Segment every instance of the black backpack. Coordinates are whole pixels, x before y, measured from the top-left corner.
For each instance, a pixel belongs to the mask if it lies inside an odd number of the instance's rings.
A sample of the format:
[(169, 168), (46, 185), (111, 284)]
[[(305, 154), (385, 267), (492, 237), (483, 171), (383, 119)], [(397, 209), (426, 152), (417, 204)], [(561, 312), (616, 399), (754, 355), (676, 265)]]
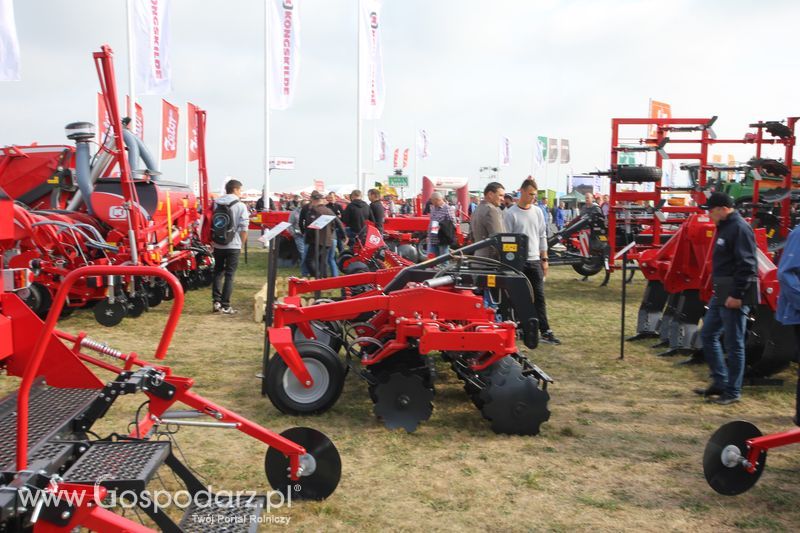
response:
[(235, 200), (229, 204), (216, 204), (211, 221), (211, 233), (212, 241), (217, 244), (224, 245), (230, 244), (236, 234), (236, 229), (238, 225), (238, 221), (234, 220), (232, 206), (239, 202)]
[(438, 237), (438, 244), (442, 246), (449, 246), (456, 243), (456, 237), (455, 224), (449, 217), (439, 222)]

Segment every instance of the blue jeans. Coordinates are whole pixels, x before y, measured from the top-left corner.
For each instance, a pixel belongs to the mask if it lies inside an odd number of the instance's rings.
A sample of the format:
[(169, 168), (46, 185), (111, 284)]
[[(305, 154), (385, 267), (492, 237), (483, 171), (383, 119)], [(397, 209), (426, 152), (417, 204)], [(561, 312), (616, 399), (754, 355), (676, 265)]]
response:
[(339, 275), (338, 269), (336, 263), (337, 238), (334, 238), (332, 246), (329, 248), (327, 256), (328, 265), (328, 272), (331, 277), (335, 277)]
[(427, 251), (428, 255), (432, 254), (437, 257), (442, 255), (449, 254), (450, 250), (449, 245), (441, 245), (430, 243), (429, 242)]
[(300, 256), (300, 262), (301, 276), (306, 277), (310, 275), (310, 273), (307, 268), (305, 259), (307, 254), (308, 247), (305, 243), (304, 236), (301, 234), (294, 234), (294, 241), (297, 249)]
[[(723, 390), (725, 395), (736, 397), (740, 396), (743, 379), (745, 363), (745, 339), (747, 318), (749, 311), (748, 305), (738, 309), (729, 309), (724, 306), (724, 302), (720, 301), (713, 295), (703, 320), (703, 326), (701, 332), (704, 354), (710, 369), (714, 387)], [(724, 344), (727, 351), (727, 366), (723, 352), (721, 338), (725, 339)]]

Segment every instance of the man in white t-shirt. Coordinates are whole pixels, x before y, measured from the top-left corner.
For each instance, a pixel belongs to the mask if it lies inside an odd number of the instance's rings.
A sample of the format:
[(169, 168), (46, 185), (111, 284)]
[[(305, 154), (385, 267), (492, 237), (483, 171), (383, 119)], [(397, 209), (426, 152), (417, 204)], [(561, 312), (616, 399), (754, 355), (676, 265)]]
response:
[(542, 342), (557, 345), (561, 343), (550, 328), (547, 317), (544, 290), (544, 279), (548, 270), (548, 249), (545, 220), (542, 211), (535, 203), (538, 188), (534, 179), (529, 176), (523, 183), (520, 189), (520, 197), (516, 205), (511, 206), (504, 211), (504, 220), (506, 231), (513, 233), (525, 234), (528, 238), (528, 257), (523, 272), (530, 281), (534, 294), (534, 304), (539, 322)]

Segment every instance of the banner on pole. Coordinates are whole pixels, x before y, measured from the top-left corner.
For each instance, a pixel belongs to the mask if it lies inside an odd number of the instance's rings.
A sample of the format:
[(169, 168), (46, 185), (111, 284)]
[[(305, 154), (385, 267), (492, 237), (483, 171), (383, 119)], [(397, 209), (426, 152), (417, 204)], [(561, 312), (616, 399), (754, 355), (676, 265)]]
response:
[(544, 145), (542, 142), (543, 137), (538, 137), (534, 143), (534, 159), (537, 167), (541, 167), (544, 163), (546, 148), (546, 142)]
[(360, 21), (359, 28), (362, 46), (359, 57), (361, 68), (361, 79), (358, 80), (361, 88), (361, 100), (360, 104), (363, 118), (368, 120), (380, 118), (384, 107), (385, 93), (383, 70), (381, 40), (381, 0), (363, 0), (359, 1), (360, 9)]
[(169, 0), (133, 0), (133, 38), (135, 47), (136, 79), (136, 85), (141, 94), (154, 95), (162, 95), (167, 94), (172, 91), (171, 66), (169, 59), (170, 39)]
[(188, 161), (194, 161), (198, 159), (198, 136), (197, 111), (197, 106), (187, 102), (187, 123), (188, 127), (187, 146), (187, 157)]
[(569, 139), (560, 139), (560, 163), (564, 164), (570, 162), (570, 156)]
[(162, 115), (161, 138), (161, 145), (162, 149), (161, 156), (162, 160), (174, 159), (177, 155), (179, 124), (179, 108), (162, 99)]
[(107, 132), (109, 132), (111, 127), (110, 120), (106, 107), (103, 94), (100, 92), (97, 93), (97, 126), (98, 124), (97, 133), (98, 143), (102, 145)]
[(18, 40), (15, 22), (13, 0), (0, 0), (0, 81), (19, 81), (21, 77), (19, 45)]
[(374, 138), (374, 145), (375, 161), (386, 161), (386, 137), (384, 131), (376, 130)]
[(409, 148), (404, 149), (403, 158), (402, 168), (406, 168), (408, 166), (409, 154)]
[(323, 180), (314, 180), (314, 189), (321, 193), (325, 193), (324, 182)]
[[(134, 125), (132, 130), (136, 136), (143, 140), (144, 138), (144, 123), (143, 110), (141, 105), (137, 102), (135, 105), (135, 116)], [(130, 106), (130, 96), (126, 96), (126, 113)]]
[(428, 130), (422, 129), (418, 131), (417, 136), (416, 143), (417, 157), (421, 159), (425, 159), (430, 156), (429, 147), (429, 139), (427, 131)]
[(556, 163), (559, 158), (559, 143), (558, 139), (552, 138), (548, 138), (547, 161), (549, 163)]
[(399, 148), (394, 149), (393, 160), (393, 168), (399, 168)]
[(499, 142), (499, 166), (509, 166), (511, 157), (510, 150), (510, 139), (507, 137), (501, 136)]
[(540, 161), (537, 159), (538, 164), (540, 165), (544, 164), (547, 160), (548, 156), (548, 138), (545, 136), (537, 136), (538, 152), (542, 153), (541, 154), (541, 159)]
[(270, 27), (270, 71), (269, 76), (270, 108), (276, 110), (285, 110), (291, 106), (296, 91), (297, 77), (299, 66), (300, 36), (299, 0), (268, 0)]
[[(672, 118), (671, 109), (671, 105), (667, 103), (656, 101), (651, 99), (649, 103), (649, 118)], [(658, 128), (654, 125), (650, 125), (648, 129), (648, 137), (653, 138), (657, 136)]]

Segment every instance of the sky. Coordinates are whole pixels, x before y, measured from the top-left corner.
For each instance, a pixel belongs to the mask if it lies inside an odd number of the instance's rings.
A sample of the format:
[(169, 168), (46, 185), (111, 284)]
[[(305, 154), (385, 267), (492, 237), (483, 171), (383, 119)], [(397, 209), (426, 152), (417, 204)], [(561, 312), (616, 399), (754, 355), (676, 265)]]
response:
[[(609, 167), (611, 117), (645, 117), (650, 99), (671, 103), (674, 117), (720, 117), (714, 128), (719, 137), (740, 138), (756, 120), (781, 120), (800, 113), (797, 96), (800, 79), (800, 53), (786, 21), (800, 20), (800, 2), (776, 0), (383, 0), (383, 47), (386, 101), (382, 118), (363, 122), (363, 168), (380, 179), (391, 173), (391, 150), (413, 148), (417, 129), (429, 131), (431, 157), (418, 161), (416, 175), (470, 177), (470, 188), (482, 188), (489, 180), (479, 167), (497, 166), (499, 137), (511, 139), (511, 164), (500, 168), (498, 179), (511, 190), (532, 173), (543, 187), (565, 190), (566, 176)], [(208, 112), (207, 152), (212, 188), (219, 189), (228, 177), (236, 177), (248, 187), (261, 188), (264, 177), (264, 3), (258, 0), (171, 0), (173, 92), (164, 98), (183, 107), (190, 100)], [(123, 94), (128, 82), (124, 0), (14, 0), (22, 66), (22, 82), (0, 82), (0, 145), (66, 144), (63, 128), (69, 122), (95, 119), (98, 82), (91, 54), (107, 43), (114, 49), (117, 82)], [(271, 112), (271, 154), (296, 158), (296, 170), (272, 172), (272, 191), (295, 191), (323, 179), (326, 185), (356, 183), (356, 0), (298, 0), (301, 23), (300, 69), (295, 100), (288, 110)], [(537, 135), (570, 139), (571, 163), (536, 168), (532, 149)], [(145, 114), (145, 140), (155, 152), (160, 125), (161, 96), (140, 96)], [(181, 182), (186, 175), (184, 137), (177, 158), (161, 165), (166, 178)], [(390, 156), (386, 162), (372, 161), (373, 131), (386, 131)], [(717, 151), (744, 161), (752, 155), (752, 146)], [(189, 165), (189, 178), (196, 178), (196, 163)], [(415, 176), (413, 154), (406, 174)]]

